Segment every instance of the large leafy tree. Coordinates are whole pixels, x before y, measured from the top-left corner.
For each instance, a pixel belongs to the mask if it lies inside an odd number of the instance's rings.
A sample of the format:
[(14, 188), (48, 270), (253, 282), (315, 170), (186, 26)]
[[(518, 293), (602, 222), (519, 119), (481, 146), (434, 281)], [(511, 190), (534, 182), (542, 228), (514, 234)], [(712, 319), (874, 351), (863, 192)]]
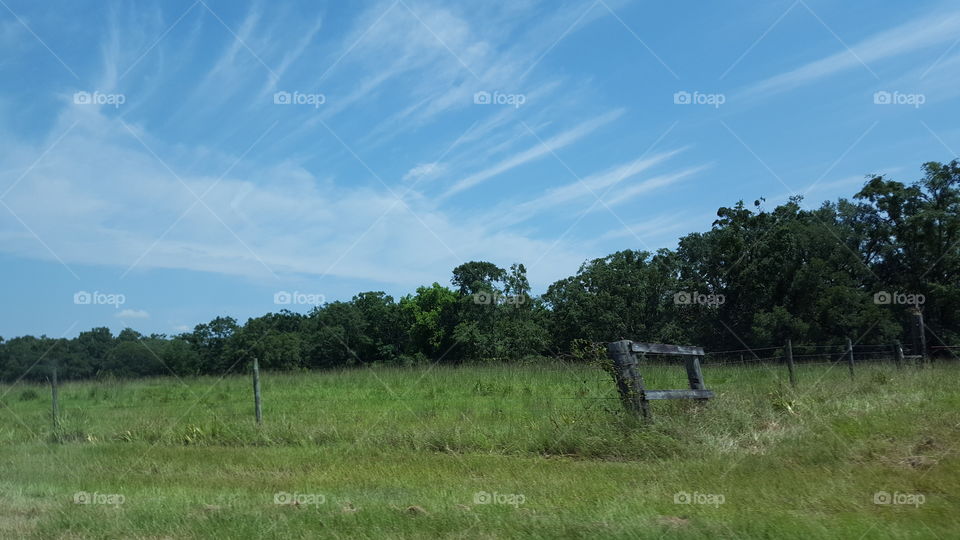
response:
[(184, 336), (196, 350), (199, 356), (203, 373), (221, 374), (231, 369), (235, 369), (241, 359), (229, 355), (228, 344), (240, 327), (232, 317), (216, 317), (208, 323), (198, 324), (191, 333)]
[(673, 323), (673, 295), (677, 290), (675, 261), (666, 250), (654, 256), (644, 251), (625, 250), (584, 263), (575, 275), (552, 284), (543, 298), (551, 312), (551, 328), (555, 340), (564, 348), (574, 339), (585, 339), (595, 341), (611, 341), (620, 339), (688, 341)]
[(721, 208), (711, 230), (705, 233), (689, 235), (681, 239), (677, 253), (680, 260), (681, 284), (722, 296), (724, 301), (698, 327), (700, 342), (711, 347), (738, 348), (779, 345), (789, 337), (797, 341), (842, 341), (847, 337), (860, 341), (882, 342), (893, 338), (890, 317), (875, 305), (868, 289), (871, 273), (868, 263), (857, 250), (864, 244), (855, 221), (850, 219), (851, 206), (843, 200), (840, 205), (827, 203), (814, 210), (801, 210), (799, 197), (768, 212), (758, 200), (750, 210), (741, 202), (731, 208)]
[(514, 359), (535, 354), (542, 354), (549, 349), (550, 338), (546, 326), (547, 314), (542, 302), (530, 295), (530, 286), (524, 265), (515, 263), (507, 271), (487, 262), (469, 262), (454, 269), (452, 281), (455, 285), (460, 285), (456, 328), (454, 334), (462, 356), (470, 358), (498, 359)]
[(860, 209), (871, 252), (876, 288), (925, 296), (924, 313), (928, 330), (936, 341), (955, 342), (960, 336), (957, 330), (960, 323), (960, 164), (955, 160), (947, 164), (931, 162), (922, 165), (923, 177), (909, 186), (880, 176), (873, 177), (855, 197), (863, 202)]
[(500, 292), (498, 285), (506, 276), (506, 271), (492, 263), (484, 261), (471, 261), (462, 264), (454, 269), (451, 281), (461, 296), (480, 293)]
[(288, 369), (302, 366), (302, 335), (300, 331), (304, 316), (285, 310), (278, 313), (270, 313), (261, 317), (249, 319), (243, 327), (237, 330), (228, 343), (227, 356), (238, 360), (245, 365), (257, 358), (261, 366), (268, 369)]
[(451, 359), (457, 358), (454, 347), (453, 331), (456, 321), (457, 294), (435, 282), (429, 287), (418, 287), (416, 294), (403, 297), (400, 302), (400, 308), (409, 338), (408, 354), (432, 360)]

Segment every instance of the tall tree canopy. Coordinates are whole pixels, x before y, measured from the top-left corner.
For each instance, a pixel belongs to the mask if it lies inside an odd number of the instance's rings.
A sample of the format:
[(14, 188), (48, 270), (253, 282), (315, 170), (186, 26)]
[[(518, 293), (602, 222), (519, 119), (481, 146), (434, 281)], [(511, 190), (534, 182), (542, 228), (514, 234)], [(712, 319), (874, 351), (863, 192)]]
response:
[[(144, 335), (127, 328), (114, 337), (108, 328), (94, 328), (71, 339), (25, 336), (0, 341), (0, 380), (47, 378), (54, 363), (63, 378), (214, 374), (244, 369), (255, 356), (266, 369), (292, 369), (497, 359), (510, 360), (568, 350), (575, 339), (599, 342), (627, 338), (702, 345), (712, 350), (781, 345), (788, 337), (796, 342), (841, 343), (848, 337), (863, 343), (888, 344), (895, 339), (905, 340), (911, 307), (922, 307), (931, 345), (960, 342), (960, 164), (924, 163), (921, 178), (909, 185), (880, 176), (871, 176), (854, 196), (805, 210), (798, 196), (768, 211), (761, 200), (719, 208), (711, 229), (682, 236), (676, 248), (650, 252), (626, 249), (583, 263), (576, 273), (551, 284), (542, 296), (533, 295), (524, 264), (516, 263), (504, 269), (489, 261), (470, 261), (453, 268), (449, 288), (435, 282), (397, 300), (381, 291), (361, 292), (349, 300), (326, 303), (305, 314), (284, 311), (252, 318), (242, 325), (229, 316), (219, 316), (178, 336)], [(906, 305), (900, 298), (913, 298), (917, 306)]]

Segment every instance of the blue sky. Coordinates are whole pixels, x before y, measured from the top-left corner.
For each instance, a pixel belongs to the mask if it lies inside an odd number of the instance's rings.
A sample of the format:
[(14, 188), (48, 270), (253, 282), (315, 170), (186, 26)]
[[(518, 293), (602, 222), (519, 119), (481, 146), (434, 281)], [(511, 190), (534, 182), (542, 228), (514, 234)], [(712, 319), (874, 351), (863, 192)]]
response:
[(622, 249), (673, 247), (682, 234), (708, 229), (718, 207), (766, 196), (768, 208), (802, 193), (810, 205), (854, 193), (867, 173), (913, 181), (922, 162), (952, 160), (959, 146), (960, 7), (950, 2), (904, 3), (789, 1), (678, 4), (608, 0), (584, 1), (436, 2), (413, 0), (366, 2), (252, 2), (232, 1), (96, 2), (0, 0), (0, 300), (0, 337), (35, 334), (71, 336), (94, 325), (173, 334), (222, 314), (245, 318), (284, 308), (308, 312), (310, 301), (347, 299), (360, 290), (383, 290), (397, 297), (430, 282), (449, 283), (450, 269), (467, 260), (525, 263), (536, 293), (588, 260)]

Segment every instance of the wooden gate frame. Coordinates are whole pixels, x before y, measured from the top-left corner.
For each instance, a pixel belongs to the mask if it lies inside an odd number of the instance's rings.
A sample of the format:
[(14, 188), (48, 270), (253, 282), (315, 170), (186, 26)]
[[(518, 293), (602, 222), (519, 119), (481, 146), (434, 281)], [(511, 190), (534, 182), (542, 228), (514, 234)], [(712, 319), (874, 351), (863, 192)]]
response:
[[(608, 343), (608, 355), (613, 362), (614, 376), (624, 408), (629, 412), (646, 420), (651, 420), (649, 400), (668, 399), (695, 399), (702, 402), (714, 397), (714, 393), (706, 388), (701, 370), (700, 360), (704, 355), (703, 347), (635, 342), (627, 340)], [(690, 390), (647, 390), (644, 385), (643, 377), (638, 368), (637, 354), (677, 355), (685, 357), (685, 364)]]

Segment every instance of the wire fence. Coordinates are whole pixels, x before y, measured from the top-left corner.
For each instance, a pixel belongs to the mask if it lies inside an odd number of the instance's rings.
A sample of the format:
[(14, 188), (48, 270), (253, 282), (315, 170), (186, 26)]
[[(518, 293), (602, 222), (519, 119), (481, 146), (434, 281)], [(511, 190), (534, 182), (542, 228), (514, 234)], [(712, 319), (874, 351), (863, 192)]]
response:
[[(361, 414), (391, 410), (424, 418), (439, 414), (495, 416), (507, 408), (521, 409), (528, 416), (616, 408), (621, 397), (611, 373), (600, 365), (555, 359), (543, 363), (470, 365), (450, 367), (400, 368), (318, 371), (308, 378), (297, 372), (264, 372), (263, 377), (264, 408), (268, 421), (313, 423), (323, 415)], [(118, 425), (142, 423), (145, 419), (168, 418), (189, 421), (212, 420), (236, 422), (251, 421), (254, 416), (253, 392), (248, 377), (185, 379), (164, 378), (143, 380), (71, 381), (45, 392), (37, 385), (0, 385), (0, 412), (0, 423), (43, 429), (49, 417), (57, 430), (62, 416), (77, 419), (114, 419)], [(832, 378), (853, 377), (870, 369), (921, 369), (932, 364), (957, 364), (960, 346), (933, 347), (930, 355), (917, 355), (913, 349), (881, 344), (801, 344), (704, 352), (700, 362), (707, 387), (735, 393), (800, 379), (800, 386), (813, 385)], [(682, 362), (675, 358), (652, 355), (641, 357), (639, 367), (650, 389), (686, 389), (688, 381)]]

